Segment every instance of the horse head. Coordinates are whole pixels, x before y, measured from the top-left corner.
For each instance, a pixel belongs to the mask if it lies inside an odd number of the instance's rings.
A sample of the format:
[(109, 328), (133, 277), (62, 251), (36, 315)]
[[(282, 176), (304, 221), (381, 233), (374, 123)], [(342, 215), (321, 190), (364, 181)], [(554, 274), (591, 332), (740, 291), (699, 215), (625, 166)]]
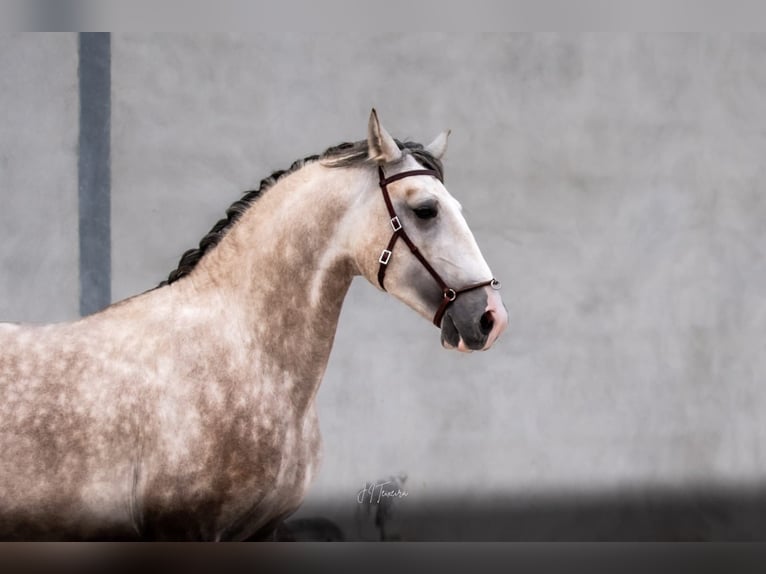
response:
[(399, 143), (382, 127), (374, 108), (369, 119), (367, 142), (369, 163), (373, 166), (369, 189), (362, 190), (363, 216), (356, 218), (356, 233), (365, 239), (357, 243), (355, 258), (360, 272), (371, 282), (403, 302), (440, 328), (442, 346), (466, 352), (489, 349), (508, 325), (507, 311), (498, 292), (500, 284), (493, 276), (462, 213), (461, 205), (446, 189), (442, 180), (441, 159), (446, 151), (449, 131), (443, 132), (426, 147)]

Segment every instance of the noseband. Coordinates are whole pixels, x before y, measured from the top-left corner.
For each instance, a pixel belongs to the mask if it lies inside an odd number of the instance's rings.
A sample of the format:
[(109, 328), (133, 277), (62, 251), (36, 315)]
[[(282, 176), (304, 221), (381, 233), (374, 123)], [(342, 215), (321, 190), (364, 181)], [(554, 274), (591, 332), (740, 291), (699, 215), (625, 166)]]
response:
[(459, 289), (449, 287), (439, 274), (428, 262), (403, 229), (401, 222), (394, 209), (387, 187), (391, 183), (410, 176), (429, 175), (441, 180), (438, 171), (427, 169), (412, 170), (399, 173), (386, 178), (381, 167), (378, 167), (379, 181), (383, 196), (390, 218), (390, 222), (393, 233), (386, 248), (382, 252), (379, 259), (378, 281), (381, 288), (385, 291), (384, 282), (387, 267), (391, 259), (396, 242), (399, 238), (403, 240), (413, 254), (434, 279), (442, 291), (442, 300), (433, 318), (434, 325), (440, 328), (443, 316), (449, 306), (462, 294), (482, 287), (489, 286), (496, 290), (500, 290), (501, 284), (495, 278)]

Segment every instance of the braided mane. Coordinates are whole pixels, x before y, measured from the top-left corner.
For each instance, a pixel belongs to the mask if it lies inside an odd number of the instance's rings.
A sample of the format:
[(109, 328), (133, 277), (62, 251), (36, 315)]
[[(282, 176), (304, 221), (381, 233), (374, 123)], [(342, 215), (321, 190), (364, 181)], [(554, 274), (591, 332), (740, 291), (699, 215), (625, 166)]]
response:
[[(258, 189), (247, 191), (225, 211), (226, 217), (219, 220), (201, 240), (198, 247), (186, 251), (182, 256), (176, 269), (169, 274), (167, 279), (159, 283), (158, 287), (169, 285), (188, 275), (205, 255), (215, 247), (242, 216), (257, 200), (264, 193), (284, 177), (299, 170), (306, 165), (319, 160), (327, 167), (350, 167), (373, 163), (368, 158), (369, 150), (367, 140), (355, 142), (345, 142), (327, 149), (320, 155), (311, 155), (293, 162), (288, 169), (276, 171), (260, 182)], [(395, 140), (399, 148), (407, 154), (412, 156), (424, 167), (437, 171), (443, 181), (443, 169), (442, 162), (427, 151), (418, 143)]]

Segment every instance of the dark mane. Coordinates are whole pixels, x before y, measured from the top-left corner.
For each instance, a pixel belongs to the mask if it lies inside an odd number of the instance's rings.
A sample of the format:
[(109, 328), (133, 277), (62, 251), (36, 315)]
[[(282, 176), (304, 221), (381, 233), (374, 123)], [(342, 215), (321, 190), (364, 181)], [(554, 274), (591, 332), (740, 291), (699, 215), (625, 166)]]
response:
[[(177, 268), (170, 273), (167, 279), (161, 282), (158, 287), (169, 285), (188, 275), (205, 255), (214, 248), (241, 217), (257, 200), (264, 193), (281, 179), (305, 166), (318, 160), (327, 167), (351, 167), (374, 164), (368, 157), (369, 149), (367, 140), (355, 142), (345, 142), (327, 149), (320, 155), (312, 155), (296, 161), (286, 170), (278, 170), (260, 182), (258, 189), (245, 192), (242, 198), (232, 204), (226, 211), (226, 218), (220, 219), (202, 239), (197, 248), (189, 249), (182, 255)], [(397, 145), (408, 155), (412, 155), (418, 163), (429, 169), (437, 171), (443, 181), (443, 169), (442, 162), (427, 151), (422, 144), (411, 142), (403, 142), (396, 140)]]

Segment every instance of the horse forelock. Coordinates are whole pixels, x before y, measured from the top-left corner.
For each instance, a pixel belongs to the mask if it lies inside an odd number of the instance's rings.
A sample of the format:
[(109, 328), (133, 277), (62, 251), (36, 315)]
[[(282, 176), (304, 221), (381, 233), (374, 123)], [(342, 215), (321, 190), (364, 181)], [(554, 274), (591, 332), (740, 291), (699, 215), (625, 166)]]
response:
[[(328, 148), (320, 155), (311, 155), (293, 162), (289, 168), (276, 171), (261, 181), (257, 189), (247, 191), (226, 210), (226, 217), (219, 220), (200, 241), (198, 246), (183, 253), (178, 265), (158, 287), (169, 285), (190, 274), (204, 256), (213, 249), (241, 218), (244, 213), (257, 202), (261, 196), (283, 178), (318, 160), (325, 166), (332, 168), (355, 167), (374, 164), (369, 158), (369, 148), (367, 139), (355, 142), (345, 142)], [(412, 155), (416, 161), (426, 168), (437, 171), (443, 182), (444, 175), (442, 162), (426, 150), (422, 144), (416, 142), (395, 140), (398, 147), (407, 155)]]

